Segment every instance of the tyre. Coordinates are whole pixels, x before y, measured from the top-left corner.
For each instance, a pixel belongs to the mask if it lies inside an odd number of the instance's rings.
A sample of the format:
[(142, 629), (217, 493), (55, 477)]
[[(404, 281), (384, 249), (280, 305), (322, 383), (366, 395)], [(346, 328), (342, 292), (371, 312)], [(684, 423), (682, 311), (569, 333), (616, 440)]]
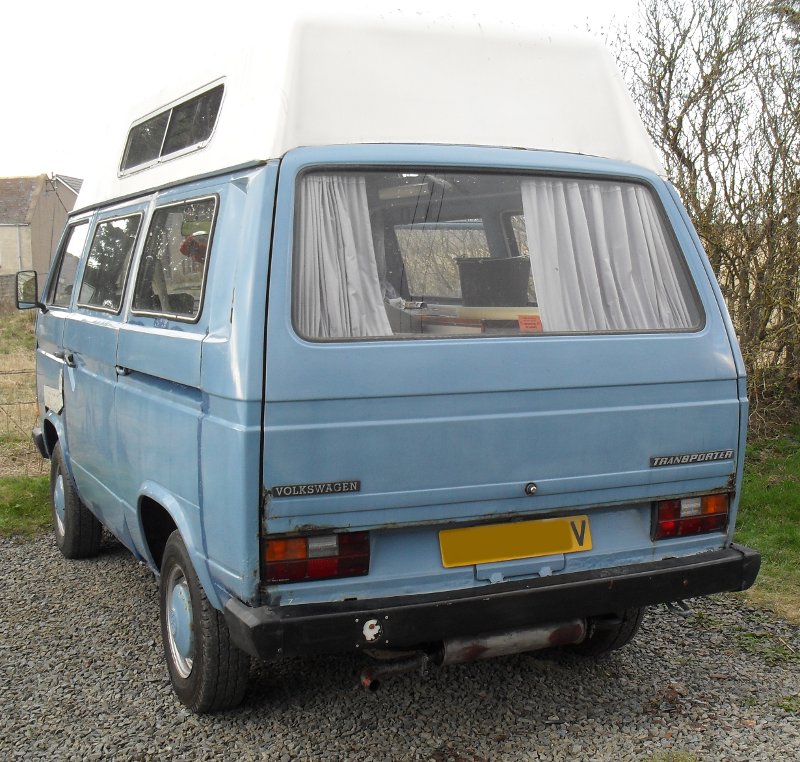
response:
[(231, 642), (229, 631), (223, 615), (210, 604), (194, 570), (184, 543), (178, 532), (174, 531), (166, 542), (161, 569), (160, 586), (160, 622), (165, 655), (173, 688), (180, 701), (196, 714), (235, 708), (241, 701), (246, 690), (251, 658)]
[(644, 607), (626, 610), (615, 616), (606, 618), (594, 618), (589, 620), (586, 637), (581, 643), (568, 647), (571, 652), (581, 656), (590, 657), (600, 657), (625, 646), (634, 638), (639, 629), (646, 609)]
[(56, 442), (51, 458), (50, 492), (53, 515), (55, 539), (59, 549), (66, 558), (73, 559), (94, 557), (99, 551), (103, 526), (81, 501), (74, 483), (66, 467), (60, 442)]

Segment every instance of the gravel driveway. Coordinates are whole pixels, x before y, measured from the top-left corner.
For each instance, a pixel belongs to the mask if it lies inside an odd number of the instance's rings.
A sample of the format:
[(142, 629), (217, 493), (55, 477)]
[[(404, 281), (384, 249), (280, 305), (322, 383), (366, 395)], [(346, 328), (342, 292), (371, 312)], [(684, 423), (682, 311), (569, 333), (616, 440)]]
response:
[(800, 634), (797, 627), (742, 605), (734, 595), (694, 603), (692, 618), (684, 621), (660, 607), (650, 612), (635, 643), (602, 662), (585, 662), (564, 655), (552, 660), (525, 655), (441, 669), (423, 681), (411, 673), (387, 679), (381, 692), (369, 695), (358, 686), (358, 657), (307, 658), (254, 667), (253, 682), (240, 711), (216, 716), (194, 717), (173, 699), (161, 650), (155, 579), (120, 546), (108, 541), (96, 561), (65, 561), (49, 536), (30, 541), (0, 540), (0, 759), (41, 759), (412, 760), (475, 762), (501, 760), (655, 759), (664, 762), (703, 760), (800, 760)]

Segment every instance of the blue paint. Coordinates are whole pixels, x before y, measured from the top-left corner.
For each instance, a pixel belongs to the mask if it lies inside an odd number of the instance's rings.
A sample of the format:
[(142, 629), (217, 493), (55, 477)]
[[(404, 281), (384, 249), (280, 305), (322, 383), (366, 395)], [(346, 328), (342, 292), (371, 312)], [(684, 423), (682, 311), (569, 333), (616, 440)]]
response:
[[(278, 161), (145, 194), (112, 212), (140, 211), (144, 216), (119, 316), (78, 307), (52, 310), (39, 318), (39, 388), (58, 386), (63, 364), (55, 356), (68, 349), (77, 357), (64, 376), (64, 410), (45, 413), (56, 426), (81, 495), (101, 520), (139, 556), (156, 565), (145, 535), (144, 505), (160, 504), (180, 531), (204, 590), (217, 608), (232, 595), (246, 602), (299, 603), (486, 588), (500, 580), (534, 578), (693, 555), (729, 546), (732, 532), (655, 543), (650, 540), (652, 500), (735, 488), (734, 516), (741, 482), (747, 407), (743, 366), (731, 325), (705, 255), (673, 189), (653, 173), (624, 163), (577, 155), (461, 146), (365, 145), (296, 149)], [(299, 338), (291, 321), (292, 259), (296, 181), (301, 172), (317, 167), (426, 167), (543, 172), (625, 179), (645, 184), (659, 200), (696, 289), (705, 319), (697, 330), (671, 333), (361, 341), (321, 343)], [(202, 309), (196, 322), (131, 312), (132, 291), (150, 221), (157, 207), (214, 195), (218, 202)], [(442, 567), (437, 535), (440, 528), (567, 512), (589, 514), (594, 548), (585, 552), (451, 569)], [(371, 568), (367, 577), (260, 588), (259, 536), (313, 531), (357, 529), (371, 530)], [(277, 499), (268, 495), (271, 486), (348, 480), (361, 480), (361, 492)], [(736, 460), (651, 469), (650, 456), (732, 449)], [(190, 653), (178, 587), (172, 603), (179, 653)], [(113, 212), (91, 213), (92, 227)], [(536, 496), (526, 496), (523, 485), (536, 482)]]

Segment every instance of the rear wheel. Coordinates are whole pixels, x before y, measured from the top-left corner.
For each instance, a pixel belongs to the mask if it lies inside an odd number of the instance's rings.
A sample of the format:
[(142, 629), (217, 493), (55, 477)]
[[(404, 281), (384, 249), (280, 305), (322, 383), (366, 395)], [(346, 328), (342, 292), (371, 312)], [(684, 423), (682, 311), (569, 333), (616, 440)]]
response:
[(642, 621), (646, 608), (642, 607), (626, 610), (612, 617), (602, 618), (594, 618), (589, 620), (586, 638), (580, 643), (569, 647), (570, 652), (587, 657), (599, 657), (621, 648), (630, 643), (638, 631)]
[(61, 553), (67, 558), (73, 559), (94, 557), (99, 551), (102, 533), (102, 525), (86, 506), (81, 502), (74, 483), (66, 467), (60, 441), (54, 447), (51, 458), (50, 492), (53, 514), (55, 539)]
[(163, 644), (173, 689), (181, 702), (194, 712), (203, 713), (233, 708), (241, 702), (246, 688), (251, 658), (232, 643), (227, 625), (222, 614), (211, 605), (200, 584), (183, 541), (176, 530), (170, 536), (165, 547), (161, 569), (160, 592), (160, 615)]

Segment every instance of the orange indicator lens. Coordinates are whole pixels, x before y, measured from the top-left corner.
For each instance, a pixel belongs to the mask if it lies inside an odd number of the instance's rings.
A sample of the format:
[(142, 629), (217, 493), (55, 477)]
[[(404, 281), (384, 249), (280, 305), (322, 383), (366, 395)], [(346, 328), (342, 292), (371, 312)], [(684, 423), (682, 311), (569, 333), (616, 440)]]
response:
[(368, 574), (370, 559), (370, 541), (368, 532), (353, 532), (307, 537), (269, 538), (262, 541), (263, 555), (263, 580), (267, 583), (299, 582), (340, 577), (362, 576)]

